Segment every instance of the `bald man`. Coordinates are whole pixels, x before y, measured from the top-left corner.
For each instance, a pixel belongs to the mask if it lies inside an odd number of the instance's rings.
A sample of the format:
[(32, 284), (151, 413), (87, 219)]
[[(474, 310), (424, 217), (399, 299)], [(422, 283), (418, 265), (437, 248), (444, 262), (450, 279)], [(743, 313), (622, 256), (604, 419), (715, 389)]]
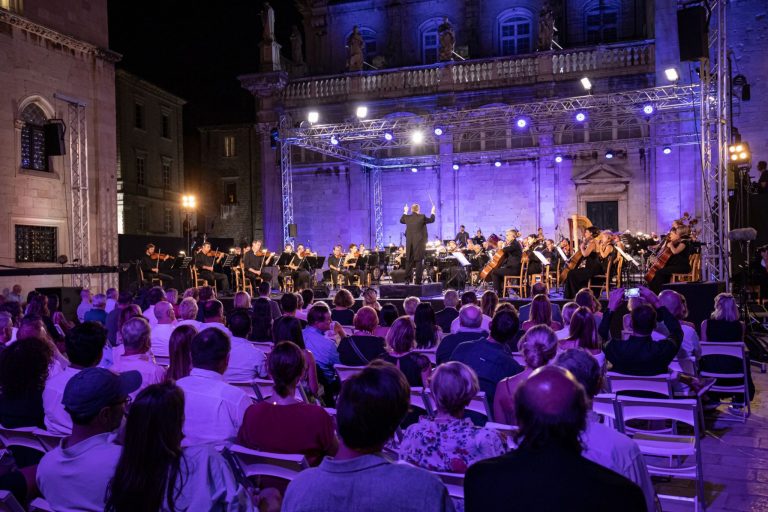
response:
[(547, 366), (538, 369), (519, 387), (515, 397), (517, 422), (520, 428), (516, 439), (520, 443), (518, 449), (502, 456), (484, 460), (470, 466), (465, 479), (465, 508), (466, 512), (521, 511), (539, 510), (544, 511), (597, 512), (606, 511), (641, 512), (647, 510), (643, 493), (638, 486), (626, 478), (583, 457), (580, 436), (585, 429), (588, 400), (583, 388), (568, 370), (553, 366)]
[(456, 333), (444, 337), (439, 344), (436, 353), (436, 361), (438, 365), (448, 361), (451, 355), (458, 345), (464, 342), (478, 340), (488, 336), (488, 331), (482, 327), (483, 319), (483, 314), (481, 309), (475, 305), (466, 305), (461, 308), (458, 316), (459, 322), (459, 327)]
[(415, 267), (415, 284), (421, 284), (422, 279), (424, 259), (427, 240), (428, 242), (427, 224), (435, 222), (435, 206), (433, 206), (429, 217), (420, 213), (420, 208), (418, 204), (413, 204), (410, 208), (410, 215), (406, 204), (402, 217), (401, 215), (400, 223), (406, 225), (405, 237), (406, 241), (405, 247), (406, 251), (405, 256), (405, 261), (406, 283), (410, 282), (412, 273)]
[(151, 351), (156, 356), (169, 357), (169, 340), (172, 333), (176, 326), (176, 321), (174, 309), (170, 303), (166, 301), (160, 301), (155, 304), (153, 313), (157, 321), (156, 325), (152, 326), (150, 339), (151, 343)]

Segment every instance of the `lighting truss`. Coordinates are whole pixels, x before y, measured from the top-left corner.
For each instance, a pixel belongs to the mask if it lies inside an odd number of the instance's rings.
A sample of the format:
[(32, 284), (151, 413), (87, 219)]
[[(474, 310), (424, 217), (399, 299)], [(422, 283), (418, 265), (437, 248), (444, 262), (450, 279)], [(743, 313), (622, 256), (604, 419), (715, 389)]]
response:
[[(283, 223), (283, 244), (294, 243), (292, 236), (290, 238), (289, 226), (294, 223), (293, 200), (293, 184), (292, 173), (291, 150), (291, 144), (282, 138), (279, 142), (280, 146), (281, 168), (281, 183)], [(280, 123), (279, 128), (281, 133), (285, 133), (290, 122), (287, 114), (280, 115)]]
[[(72, 250), (71, 255), (74, 261), (79, 261), (80, 265), (86, 266), (90, 264), (90, 250), (89, 221), (90, 213), (87, 138), (87, 117), (84, 104), (73, 100), (65, 100), (67, 104), (68, 118), (70, 177), (71, 182), (72, 242), (71, 240)], [(77, 287), (90, 288), (90, 274), (72, 274), (72, 285)]]

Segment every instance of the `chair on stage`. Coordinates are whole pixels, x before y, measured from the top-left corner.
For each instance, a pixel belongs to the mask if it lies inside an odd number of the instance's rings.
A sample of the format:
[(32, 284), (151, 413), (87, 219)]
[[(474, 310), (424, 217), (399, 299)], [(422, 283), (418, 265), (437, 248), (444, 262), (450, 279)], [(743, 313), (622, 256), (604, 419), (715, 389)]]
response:
[[(140, 265), (137, 265), (137, 272), (139, 280), (140, 286), (141, 288), (147, 282), (145, 279), (143, 270)], [(149, 284), (153, 286), (157, 285), (162, 287), (162, 281), (159, 277), (155, 276), (149, 280)]]
[(520, 272), (519, 276), (512, 276), (508, 275), (504, 277), (502, 293), (500, 298), (507, 297), (509, 289), (515, 291), (521, 299), (527, 297), (527, 278), (528, 262), (525, 261), (521, 263)]
[(603, 291), (607, 297), (609, 295), (610, 291), (611, 280), (616, 271), (617, 267), (620, 269), (621, 258), (619, 256), (617, 263), (617, 257), (610, 261), (604, 274), (599, 274), (591, 277), (588, 282), (588, 288), (594, 292), (596, 298), (601, 298)]
[[(198, 268), (194, 265), (190, 267), (191, 269), (193, 282), (195, 285), (195, 287), (207, 286), (209, 284), (207, 280), (199, 277)], [(212, 287), (215, 293), (217, 290), (216, 283), (214, 279)]]
[(691, 254), (689, 257), (689, 262), (691, 270), (687, 273), (676, 273), (671, 275), (671, 283), (693, 282), (697, 282), (701, 280), (701, 254)]

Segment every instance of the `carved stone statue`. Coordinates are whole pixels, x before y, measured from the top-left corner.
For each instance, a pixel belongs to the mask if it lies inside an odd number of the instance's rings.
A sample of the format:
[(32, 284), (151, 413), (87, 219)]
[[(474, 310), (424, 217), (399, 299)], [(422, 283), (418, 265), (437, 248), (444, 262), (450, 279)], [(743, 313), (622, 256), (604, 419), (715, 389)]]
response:
[(294, 24), (290, 38), (291, 44), (291, 54), (293, 63), (298, 66), (304, 64), (302, 47), (303, 43), (303, 39), (298, 27)]
[(275, 31), (274, 32), (275, 16), (274, 11), (269, 3), (265, 3), (262, 9), (261, 14), (263, 28), (262, 41), (266, 43), (271, 43), (274, 41)]
[(555, 28), (555, 23), (554, 12), (546, 1), (542, 6), (539, 17), (538, 38), (538, 42), (537, 49), (540, 51), (547, 51), (551, 50), (556, 29)]
[(355, 25), (352, 32), (346, 42), (348, 50), (348, 71), (360, 71), (363, 69), (364, 55), (364, 49), (365, 43), (361, 34), (360, 33), (357, 25)]
[(455, 35), (451, 24), (447, 17), (443, 21), (438, 27), (439, 41), (439, 50), (438, 61), (451, 61), (453, 58), (455, 43)]

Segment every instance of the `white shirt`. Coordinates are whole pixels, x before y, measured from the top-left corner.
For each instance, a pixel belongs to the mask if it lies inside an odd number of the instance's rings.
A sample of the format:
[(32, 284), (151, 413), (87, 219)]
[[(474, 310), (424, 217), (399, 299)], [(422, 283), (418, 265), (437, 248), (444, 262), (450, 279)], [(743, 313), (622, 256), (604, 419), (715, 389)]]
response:
[(581, 437), (585, 449), (582, 455), (586, 458), (624, 476), (638, 485), (644, 494), (649, 512), (655, 511), (654, 501), (655, 491), (644, 459), (637, 444), (627, 436), (599, 422), (596, 414), (590, 410), (587, 417), (587, 426)]
[(116, 306), (117, 302), (116, 300), (111, 298), (107, 298), (106, 303), (105, 312), (110, 313)]
[(186, 319), (184, 320), (178, 320), (176, 324), (176, 327), (183, 325), (190, 325), (194, 327), (195, 327), (195, 329), (199, 331), (202, 324), (203, 323), (195, 319)]
[(76, 311), (77, 316), (80, 323), (83, 323), (84, 321), (85, 314), (92, 309), (92, 304), (88, 301), (81, 301)]
[(162, 367), (156, 364), (149, 353), (142, 353), (144, 354), (122, 355), (116, 363), (112, 366), (111, 370), (118, 373), (122, 373), (133, 370), (138, 371), (142, 377), (142, 381), (140, 387), (130, 395), (134, 399), (139, 392), (150, 385), (164, 382), (166, 370)]
[(219, 322), (204, 322), (199, 326), (198, 331), (201, 332), (206, 329), (211, 328), (216, 328), (220, 330), (226, 334), (232, 339), (232, 334), (230, 330), (223, 324)]
[(309, 309), (297, 309), (295, 313), (295, 317), (301, 320), (307, 321), (308, 317), (308, 313)]
[(122, 448), (112, 442), (112, 433), (104, 433), (86, 439), (72, 446), (64, 446), (66, 440), (45, 455), (41, 460), (37, 469), (36, 482), (42, 494), (52, 509), (58, 512), (83, 511), (100, 511), (104, 509), (106, 489), (114, 473)]
[(566, 326), (561, 329), (557, 331), (555, 331), (555, 335), (556, 335), (558, 340), (563, 340), (569, 337), (570, 335), (569, 331), (570, 327)]
[(169, 340), (173, 331), (174, 331), (177, 326), (176, 324), (156, 324), (151, 327), (150, 341), (152, 354), (159, 356), (168, 357), (169, 355)]
[(154, 328), (158, 323), (157, 319), (154, 313), (154, 309), (155, 307), (154, 305), (150, 305), (143, 313), (144, 316), (147, 320), (152, 328)]
[[(484, 314), (481, 323), (480, 329), (490, 333), (490, 325), (492, 318)], [(452, 321), (450, 333), (455, 334), (461, 330), (460, 317), (458, 317)]]
[(262, 378), (267, 376), (266, 367), (266, 357), (264, 353), (253, 345), (251, 342), (244, 338), (232, 336), (231, 341), (231, 347), (229, 364), (227, 369), (224, 374), (224, 379), (229, 382), (241, 382), (251, 380), (255, 378)]
[(45, 413), (44, 421), (47, 431), (54, 435), (70, 435), (72, 430), (72, 421), (70, 416), (65, 410), (62, 401), (64, 390), (69, 380), (81, 370), (70, 367), (66, 368), (61, 372), (53, 376), (48, 379), (42, 394), (44, 414)]
[(192, 368), (190, 375), (177, 381), (177, 385), (185, 392), (185, 403), (184, 446), (193, 446), (203, 444), (230, 443), (234, 441), (242, 423), (245, 412), (252, 402), (243, 391), (226, 383), (222, 375), (213, 371), (197, 368)]

